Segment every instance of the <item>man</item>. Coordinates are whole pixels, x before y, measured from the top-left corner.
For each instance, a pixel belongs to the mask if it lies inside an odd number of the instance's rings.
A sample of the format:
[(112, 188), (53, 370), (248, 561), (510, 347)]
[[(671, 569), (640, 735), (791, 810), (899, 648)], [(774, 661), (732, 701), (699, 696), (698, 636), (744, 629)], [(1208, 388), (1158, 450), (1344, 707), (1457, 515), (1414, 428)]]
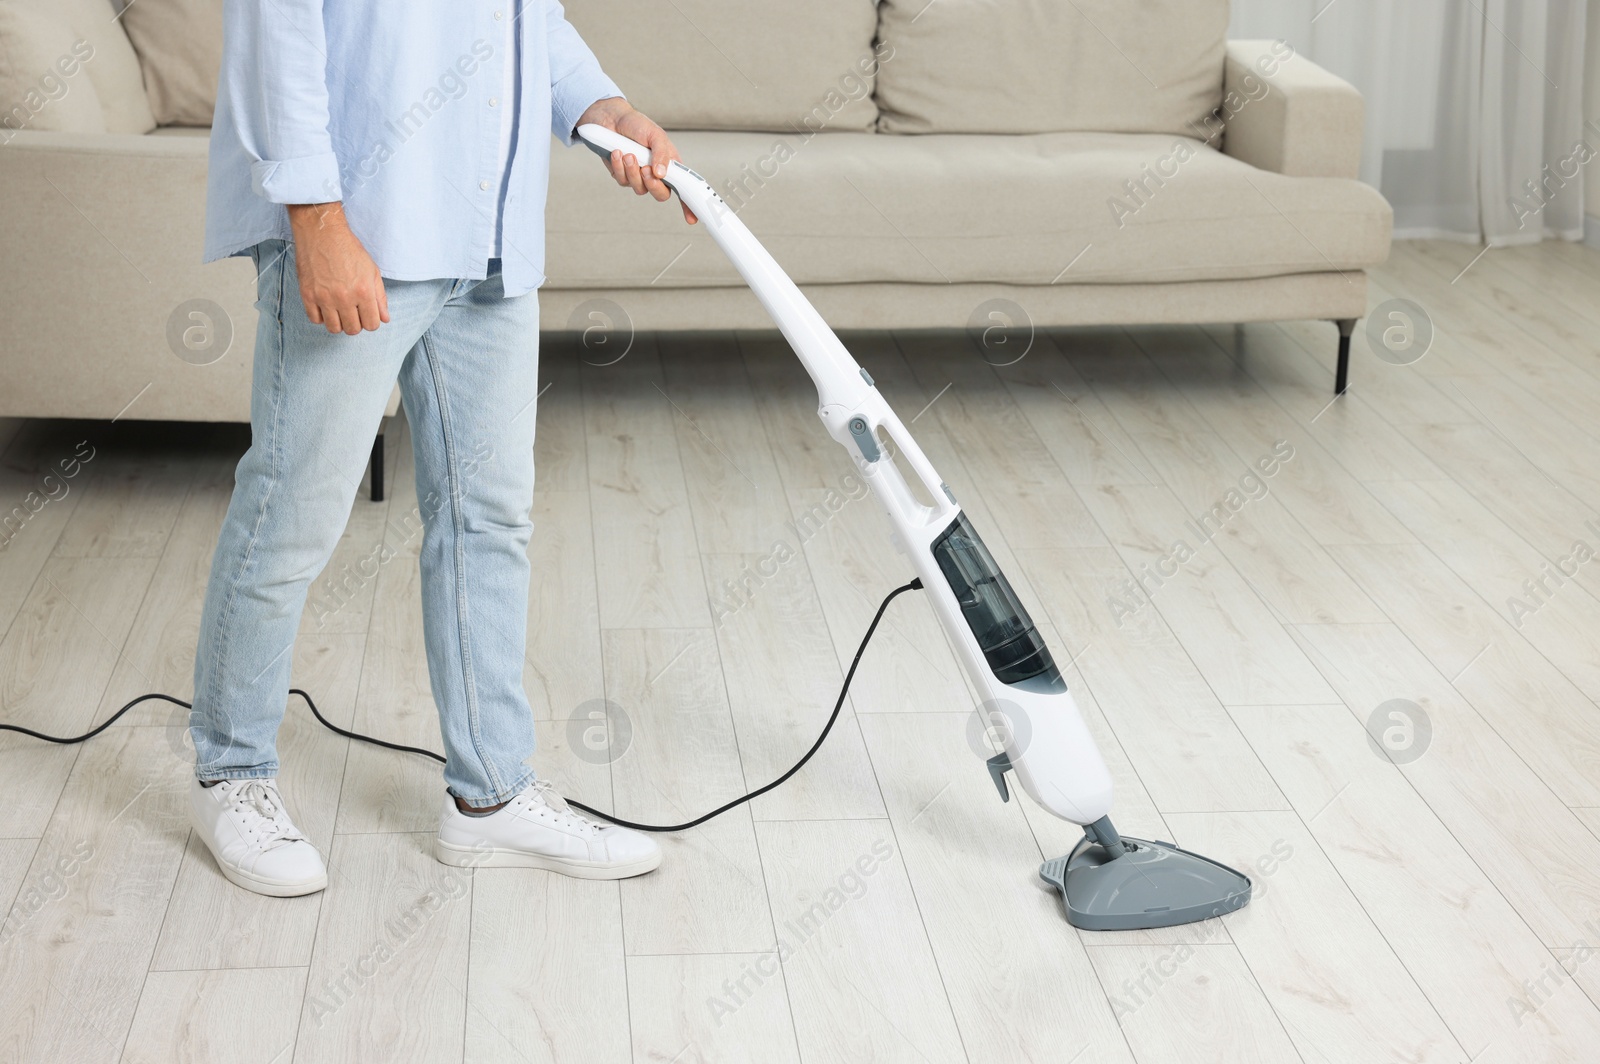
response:
[(648, 170), (614, 152), (608, 166), (618, 183), (665, 201), (665, 162), (678, 156), (665, 132), (626, 102), (553, 0), (226, 0), (224, 52), (210, 151), (206, 260), (249, 253), (257, 269), (259, 328), (254, 360), (252, 431), (213, 561), (198, 640), (192, 727), (198, 757), (191, 801), (195, 827), (229, 880), (258, 893), (291, 897), (323, 889), (328, 881), (321, 854), (296, 830), (278, 789), (275, 742), (289, 685), (293, 643), (310, 583), (324, 567), (345, 525), (386, 402), (398, 379), (412, 432), (418, 494), (425, 522), (420, 561), (428, 668), (447, 753), (443, 818), (435, 853), (444, 863), (517, 865), (606, 880), (641, 874), (659, 865), (661, 851), (650, 836), (582, 818), (527, 766), (535, 745), (533, 716), (523, 688), (539, 308), (550, 131), (568, 145), (581, 122), (600, 123), (650, 147), (655, 161)]

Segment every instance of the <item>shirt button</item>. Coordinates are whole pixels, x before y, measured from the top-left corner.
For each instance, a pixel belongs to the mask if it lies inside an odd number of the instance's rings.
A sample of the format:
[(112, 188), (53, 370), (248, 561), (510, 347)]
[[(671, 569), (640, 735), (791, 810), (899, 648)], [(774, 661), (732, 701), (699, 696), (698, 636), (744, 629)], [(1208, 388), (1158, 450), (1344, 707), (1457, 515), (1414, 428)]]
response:
[(494, 97), (488, 98), (488, 105), (491, 107), (496, 107), (498, 104), (498, 98)]
[(502, 19), (502, 11), (494, 11), (493, 16), (494, 20), (498, 21)]
[(486, 180), (480, 182), (479, 186), (481, 190), (488, 190), (490, 187), (490, 182)]

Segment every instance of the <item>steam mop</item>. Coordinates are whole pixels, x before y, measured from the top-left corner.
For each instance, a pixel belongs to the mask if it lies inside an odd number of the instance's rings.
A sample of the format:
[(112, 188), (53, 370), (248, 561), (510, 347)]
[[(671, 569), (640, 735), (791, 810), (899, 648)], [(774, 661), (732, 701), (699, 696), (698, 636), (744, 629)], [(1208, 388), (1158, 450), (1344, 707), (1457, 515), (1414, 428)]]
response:
[[(1251, 880), (1233, 869), (1169, 843), (1121, 837), (1111, 822), (1112, 780), (1046, 643), (962, 508), (875, 385), (802, 293), (704, 177), (674, 161), (663, 179), (704, 224), (791, 345), (818, 389), (818, 413), (828, 433), (851, 454), (890, 520), (896, 547), (908, 556), (961, 663), (982, 700), (978, 711), (1003, 748), (986, 763), (1002, 800), (1010, 801), (1007, 772), (1035, 802), (1052, 814), (1083, 827), (1085, 836), (1069, 854), (1044, 862), (1039, 876), (1061, 892), (1070, 924), (1092, 930), (1144, 929), (1182, 924), (1235, 911), (1250, 901)], [(576, 129), (581, 140), (604, 160), (617, 150), (648, 167), (650, 150), (604, 127), (586, 123)], [(920, 498), (900, 468), (902, 459), (921, 491)]]

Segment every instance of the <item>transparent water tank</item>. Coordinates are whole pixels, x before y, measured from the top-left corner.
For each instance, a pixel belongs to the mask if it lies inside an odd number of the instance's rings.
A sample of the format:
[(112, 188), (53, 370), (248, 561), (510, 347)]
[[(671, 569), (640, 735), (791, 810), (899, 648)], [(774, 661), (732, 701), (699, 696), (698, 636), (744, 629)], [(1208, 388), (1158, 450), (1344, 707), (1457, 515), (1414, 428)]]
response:
[(1050, 652), (1016, 594), (963, 512), (932, 544), (933, 555), (956, 598), (965, 619), (995, 676), (1005, 685), (1031, 680), (1052, 688), (1065, 687)]

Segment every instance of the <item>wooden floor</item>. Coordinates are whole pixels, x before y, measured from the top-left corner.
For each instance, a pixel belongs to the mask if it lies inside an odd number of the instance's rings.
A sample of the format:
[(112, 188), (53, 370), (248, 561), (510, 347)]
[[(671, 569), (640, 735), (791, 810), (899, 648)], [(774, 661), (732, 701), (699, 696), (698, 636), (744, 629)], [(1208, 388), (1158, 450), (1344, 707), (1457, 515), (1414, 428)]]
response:
[[(665, 843), (662, 869), (619, 886), (509, 869), (461, 874), (428, 855), (441, 786), (434, 763), (338, 739), (291, 702), (281, 739), (285, 789), (302, 826), (331, 859), (332, 886), (318, 897), (267, 900), (229, 886), (187, 828), (185, 716), (167, 703), (143, 706), (90, 743), (64, 748), (0, 736), (0, 1062), (609, 1062), (1594, 1061), (1600, 1053), (1600, 359), (1600, 254), (1550, 242), (1514, 251), (1406, 243), (1372, 279), (1371, 305), (1404, 296), (1426, 308), (1437, 332), (1427, 356), (1404, 367), (1380, 362), (1358, 335), (1350, 394), (1332, 403), (1333, 328), (1325, 323), (1042, 331), (1020, 362), (990, 366), (962, 333), (846, 337), (970, 513), (1051, 641), (1117, 780), (1116, 821), (1126, 834), (1169, 839), (1252, 871), (1255, 901), (1224, 920), (1157, 933), (1077, 933), (1035, 873), (1078, 834), (1023, 801), (1001, 804), (984, 770), (967, 688), (924, 600), (902, 597), (866, 656), (837, 730), (812, 765), (779, 791)], [(544, 350), (527, 686), (541, 724), (537, 767), (572, 795), (635, 819), (683, 820), (773, 777), (811, 743), (877, 601), (910, 574), (842, 450), (820, 431), (810, 384), (775, 335), (639, 336), (623, 360), (600, 367), (554, 336)], [(47, 495), (0, 554), (0, 720), (77, 733), (150, 689), (187, 697), (204, 579), (245, 432), (237, 427), (34, 422), (12, 427), (0, 474), (0, 510)], [(390, 436), (389, 500), (359, 503), (302, 628), (294, 675), (335, 721), (403, 742), (439, 747), (422, 648), (409, 446), (401, 423)]]

